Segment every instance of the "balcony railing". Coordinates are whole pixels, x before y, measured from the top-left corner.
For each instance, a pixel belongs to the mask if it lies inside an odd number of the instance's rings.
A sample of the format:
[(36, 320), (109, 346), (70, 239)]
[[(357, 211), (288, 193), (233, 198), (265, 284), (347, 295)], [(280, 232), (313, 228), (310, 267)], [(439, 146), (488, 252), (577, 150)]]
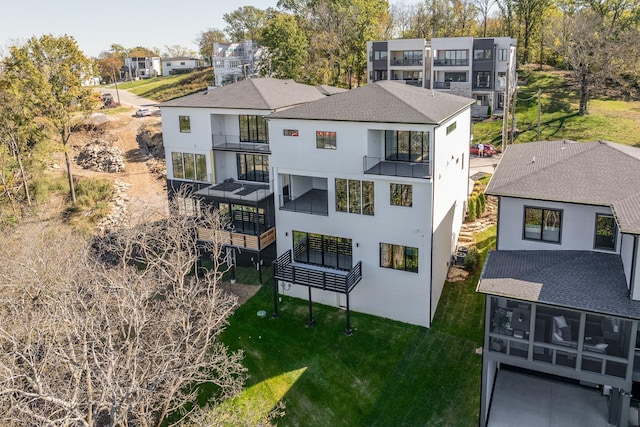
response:
[(365, 174), (391, 176), (427, 179), (431, 177), (430, 162), (421, 162), (395, 161), (377, 157), (364, 156), (363, 162), (364, 164), (363, 168)]
[(278, 280), (300, 285), (347, 294), (353, 289), (362, 278), (362, 269), (361, 262), (358, 262), (350, 271), (336, 270), (328, 268), (302, 264), (293, 262), (291, 249), (289, 250), (273, 261), (273, 277)]
[(212, 135), (212, 149), (224, 151), (235, 151), (244, 152), (261, 153), (270, 154), (270, 148), (268, 142), (259, 142), (255, 141), (251, 142), (246, 142), (240, 141), (239, 135)]
[(272, 228), (259, 235), (253, 235), (224, 230), (216, 230), (199, 226), (198, 231), (198, 239), (203, 241), (216, 242), (216, 241), (223, 245), (231, 246), (254, 250), (260, 250), (267, 247), (276, 240), (276, 232), (275, 228)]
[(281, 195), (279, 200), (280, 204), (279, 205), (281, 210), (303, 213), (327, 216), (328, 214), (328, 194), (327, 190), (313, 189), (297, 197), (286, 197)]
[(391, 65), (394, 66), (420, 66), (424, 64), (424, 61), (421, 59), (405, 59), (403, 60), (399, 60), (391, 61)]
[(434, 66), (468, 66), (469, 64), (469, 60), (467, 59), (445, 59), (435, 58), (434, 61)]

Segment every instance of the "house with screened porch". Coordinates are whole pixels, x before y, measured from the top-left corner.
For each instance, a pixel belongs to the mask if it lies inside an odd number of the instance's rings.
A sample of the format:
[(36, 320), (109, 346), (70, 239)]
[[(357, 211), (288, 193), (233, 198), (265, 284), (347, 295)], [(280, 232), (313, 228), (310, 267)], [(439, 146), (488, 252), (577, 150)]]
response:
[(313, 324), (312, 301), (345, 308), (347, 315), (346, 333), (350, 334), (349, 309), (429, 327), (440, 297), (464, 215), (469, 185), (469, 147), (472, 99), (389, 81), (382, 81), (273, 113), (268, 116), (277, 237), (277, 258), (273, 265), (278, 294), (309, 299), (308, 324)]
[(640, 313), (640, 149), (609, 142), (544, 141), (508, 146), (485, 192), (498, 198), (497, 249), (488, 255), (476, 290), (486, 296), (480, 419), (480, 426), (514, 425), (525, 426), (544, 425), (617, 426), (638, 425), (638, 402), (640, 374), (640, 349), (637, 336)]

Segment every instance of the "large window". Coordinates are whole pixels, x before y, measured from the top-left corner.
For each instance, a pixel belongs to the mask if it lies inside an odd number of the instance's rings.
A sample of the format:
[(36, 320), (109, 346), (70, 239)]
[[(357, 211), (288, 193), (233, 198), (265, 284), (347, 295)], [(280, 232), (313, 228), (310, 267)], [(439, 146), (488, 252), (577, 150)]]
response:
[(238, 180), (265, 182), (269, 182), (269, 170), (268, 155), (241, 154), (237, 154), (237, 160)]
[(479, 71), (475, 73), (475, 83), (476, 87), (483, 88), (488, 88), (490, 87), (490, 83), (491, 73), (488, 71)]
[(253, 142), (268, 143), (268, 129), (267, 122), (263, 116), (251, 115), (239, 115), (239, 120), (240, 142)]
[(490, 60), (492, 57), (492, 53), (491, 49), (477, 49), (475, 50), (474, 51), (474, 60)]
[(429, 132), (392, 130), (385, 130), (385, 156), (386, 160), (396, 161), (417, 162), (429, 162)]
[(200, 217), (201, 213), (200, 200), (196, 198), (176, 196), (172, 202), (177, 208), (179, 215), (194, 217)]
[(350, 270), (352, 267), (352, 239), (298, 231), (293, 230), (293, 236), (294, 260), (298, 262), (311, 264), (343, 270)]
[(181, 133), (190, 133), (190, 116), (179, 116), (179, 128)]
[(316, 145), (318, 149), (331, 149), (335, 150), (337, 148), (336, 141), (336, 132), (324, 131), (316, 131)]
[(206, 155), (201, 154), (172, 152), (173, 178), (176, 179), (183, 179), (201, 181), (207, 181)]
[(508, 49), (498, 49), (498, 60), (501, 61), (507, 61), (508, 59)]
[(336, 178), (335, 182), (336, 192), (336, 211), (368, 215), (374, 215), (374, 183), (371, 181), (347, 180), (347, 179)]
[[(236, 204), (231, 204), (230, 207), (229, 216), (235, 232), (254, 235), (257, 235), (264, 231), (265, 225), (265, 212), (263, 208), (257, 208), (253, 206), (240, 205)], [(222, 214), (229, 207), (226, 203), (224, 209), (221, 204), (220, 210)]]
[(525, 207), (524, 222), (524, 227), (523, 234), (525, 239), (532, 240), (536, 240), (548, 242), (559, 243), (561, 235), (561, 225), (562, 211), (558, 210), (530, 207)]
[(444, 81), (447, 82), (466, 82), (467, 80), (467, 74), (464, 72), (445, 72), (444, 75)]
[(596, 214), (595, 242), (594, 247), (598, 249), (615, 250), (616, 244), (617, 226), (612, 215)]
[(406, 184), (398, 184), (390, 183), (390, 201), (391, 205), (399, 206), (412, 207), (412, 185)]
[(380, 265), (381, 267), (418, 273), (418, 248), (409, 247), (385, 243), (380, 243)]
[(436, 58), (435, 65), (446, 65), (463, 66), (468, 65), (468, 54), (467, 50), (445, 50), (443, 57)]

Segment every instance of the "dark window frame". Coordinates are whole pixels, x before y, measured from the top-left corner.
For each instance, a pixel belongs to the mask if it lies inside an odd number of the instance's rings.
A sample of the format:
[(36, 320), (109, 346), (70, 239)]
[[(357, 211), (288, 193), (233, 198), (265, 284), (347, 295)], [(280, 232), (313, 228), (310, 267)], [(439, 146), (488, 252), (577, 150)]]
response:
[(191, 133), (190, 118), (190, 116), (179, 115), (179, 128), (181, 133)]
[(419, 249), (417, 248), (381, 242), (379, 245), (379, 265), (381, 268), (385, 268), (416, 273), (419, 273)]
[(430, 155), (430, 131), (424, 131), (390, 130), (385, 130), (385, 159), (391, 161), (396, 161), (416, 163), (428, 163)]
[(412, 189), (413, 185), (409, 184), (390, 183), (390, 204), (393, 206), (412, 207)]
[(177, 179), (204, 182), (207, 182), (206, 154), (182, 152), (171, 152), (172, 163), (173, 167), (173, 178)]
[(292, 230), (292, 242), (294, 261), (306, 264), (314, 265), (346, 271), (350, 271), (353, 267), (353, 240), (349, 238), (340, 237), (307, 232), (296, 230)]
[(268, 143), (268, 121), (261, 115), (239, 115), (238, 118), (239, 134), (240, 142)]
[(337, 135), (335, 131), (316, 131), (316, 148), (321, 149), (326, 149), (337, 150)]
[(263, 182), (268, 184), (269, 180), (269, 155), (264, 155), (245, 153), (236, 153), (237, 167), (237, 179), (243, 181)]
[(340, 212), (358, 214), (370, 216), (374, 216), (374, 212), (375, 186), (373, 181), (352, 180), (344, 178), (335, 178), (335, 195), (336, 211)]
[[(562, 233), (563, 211), (562, 209), (558, 209), (534, 206), (524, 206), (523, 217), (523, 227), (522, 236), (523, 240), (536, 241), (547, 243), (561, 244)], [(531, 237), (532, 232), (531, 230), (527, 231), (527, 210), (539, 210), (540, 212), (539, 237)], [(557, 240), (553, 239), (545, 238), (545, 231), (549, 232), (552, 230), (545, 230), (545, 222), (548, 220), (551, 213), (557, 214), (558, 226)]]
[[(614, 217), (612, 214), (596, 213), (595, 216), (594, 239), (594, 249), (610, 251), (615, 251), (617, 247), (617, 238), (618, 228)], [(612, 235), (609, 237), (599, 233), (600, 227), (600, 219), (606, 219), (610, 221), (611, 229), (609, 232)], [(604, 245), (601, 243), (604, 239), (609, 240), (610, 238), (610, 244)]]

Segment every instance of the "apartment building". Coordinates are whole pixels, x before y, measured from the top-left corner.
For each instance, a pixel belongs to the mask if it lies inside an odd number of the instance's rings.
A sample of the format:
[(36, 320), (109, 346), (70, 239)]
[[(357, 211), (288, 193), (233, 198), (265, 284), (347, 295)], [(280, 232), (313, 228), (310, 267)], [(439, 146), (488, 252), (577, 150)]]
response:
[(640, 377), (640, 351), (637, 334), (640, 311), (640, 191), (637, 186), (640, 175), (640, 149), (609, 142), (544, 141), (508, 146), (485, 192), (499, 198), (496, 250), (488, 255), (477, 289), (486, 299), (480, 426), (507, 425), (532, 426), (544, 425), (617, 426), (637, 425), (638, 401), (631, 398), (637, 396)]
[(256, 77), (258, 70), (258, 64), (264, 49), (252, 40), (245, 40), (240, 42), (226, 43), (214, 43), (213, 61), (215, 80), (215, 85), (218, 87), (250, 78)]
[[(274, 198), (276, 204), (277, 244), (278, 257), (273, 266), (279, 294), (302, 298), (336, 307), (344, 307), (347, 311), (346, 333), (351, 333), (349, 310), (372, 314), (426, 327), (430, 326), (444, 283), (463, 217), (468, 191), (469, 168), (468, 149), (471, 130), (470, 99), (391, 81), (381, 81), (268, 115)], [(314, 323), (311, 309), (307, 323)]]
[(391, 80), (425, 88), (430, 88), (430, 68), (431, 64), (429, 55), (430, 49), (429, 44), (423, 39), (398, 39), (382, 41), (367, 41), (367, 74), (369, 83), (387, 80)]

